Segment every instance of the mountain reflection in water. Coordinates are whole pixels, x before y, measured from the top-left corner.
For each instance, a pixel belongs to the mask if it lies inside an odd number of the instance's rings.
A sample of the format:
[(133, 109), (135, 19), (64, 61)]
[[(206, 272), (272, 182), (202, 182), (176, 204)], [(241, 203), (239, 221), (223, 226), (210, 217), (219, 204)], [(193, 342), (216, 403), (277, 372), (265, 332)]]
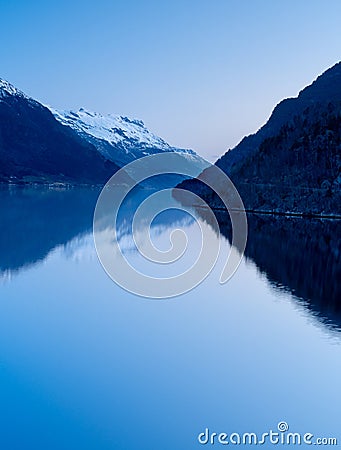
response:
[[(248, 214), (248, 240), (245, 253), (246, 258), (253, 261), (261, 273), (266, 275), (267, 280), (274, 289), (286, 290), (309, 311), (326, 325), (341, 331), (341, 220), (325, 220), (267, 215)], [(231, 242), (231, 227), (228, 213), (223, 211), (215, 211), (219, 224), (221, 233)], [(203, 209), (197, 211), (198, 215), (205, 221), (208, 217)]]
[[(337, 330), (341, 330), (341, 259), (340, 220), (322, 220), (260, 215), (248, 215), (248, 239), (245, 255), (247, 259), (252, 260), (274, 289), (287, 291), (301, 304), (324, 324)], [(0, 189), (1, 220), (0, 225), (0, 274), (18, 272), (24, 268), (44, 260), (51, 250), (59, 246), (65, 246), (76, 238), (84, 236), (92, 232), (93, 213), (100, 190), (96, 188), (51, 189), (39, 187), (5, 188)], [(136, 251), (131, 229), (133, 215), (140, 204), (152, 192), (148, 190), (135, 190), (128, 197), (123, 204), (118, 217), (117, 237), (129, 251)], [(192, 220), (176, 209), (172, 209), (159, 216), (152, 224), (154, 235), (167, 229), (173, 228), (179, 224), (188, 225)], [(221, 233), (231, 242), (231, 233), (229, 216), (226, 212), (216, 211)], [(207, 221), (207, 216), (204, 209), (196, 209), (195, 213), (199, 219)], [(107, 228), (106, 218), (103, 218), (103, 226)], [(143, 228), (145, 224), (140, 222), (139, 227)]]
[[(0, 190), (0, 208), (1, 212), (0, 231), (0, 274), (17, 272), (21, 270), (44, 260), (53, 249), (59, 246), (65, 246), (75, 239), (82, 237), (92, 232), (93, 216), (97, 200), (101, 189), (84, 187), (58, 189), (39, 186), (21, 187), (10, 187), (2, 186)], [(153, 189), (140, 189), (136, 188), (127, 196), (120, 209), (117, 221), (117, 239), (124, 241), (125, 248), (129, 242), (129, 250), (134, 250), (131, 227), (134, 213), (143, 200), (152, 193)], [(172, 209), (154, 219), (152, 226), (154, 235), (168, 227), (174, 226), (184, 222), (188, 225), (189, 216), (185, 217), (183, 213), (175, 209)], [(103, 228), (110, 227), (111, 217), (103, 217)], [(136, 225), (142, 229), (145, 225), (143, 220)], [(113, 193), (113, 201), (121, 186), (117, 186), (117, 191)], [(173, 200), (174, 206), (177, 201)]]

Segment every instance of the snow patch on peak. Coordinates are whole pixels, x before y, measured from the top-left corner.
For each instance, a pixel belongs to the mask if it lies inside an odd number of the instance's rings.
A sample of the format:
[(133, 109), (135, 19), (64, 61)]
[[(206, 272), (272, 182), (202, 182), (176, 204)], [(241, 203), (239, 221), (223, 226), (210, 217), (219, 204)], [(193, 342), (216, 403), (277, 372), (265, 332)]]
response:
[(104, 115), (81, 108), (77, 111), (69, 110), (56, 110), (50, 107), (50, 109), (58, 121), (65, 125), (69, 126), (78, 132), (87, 134), (95, 138), (109, 142), (111, 144), (125, 144), (123, 143), (137, 144), (144, 147), (156, 147), (162, 150), (170, 150), (172, 147), (162, 139), (149, 131), (141, 120), (137, 119), (131, 119), (125, 116), (110, 114)]
[(23, 97), (27, 98), (27, 96), (21, 91), (13, 86), (12, 84), (5, 80), (0, 78), (0, 97), (10, 95)]
[(197, 168), (198, 175), (207, 166), (207, 162), (192, 150), (173, 147), (161, 138), (149, 131), (142, 121), (138, 119), (132, 119), (125, 116), (110, 114), (104, 115), (81, 108), (78, 110), (58, 110), (48, 107), (56, 119), (62, 124), (74, 130), (81, 138), (86, 140), (94, 146), (96, 150), (102, 154), (105, 158), (112, 161), (120, 167), (121, 167), (134, 160), (149, 155), (165, 152), (174, 152), (184, 157), (184, 164), (191, 163)]

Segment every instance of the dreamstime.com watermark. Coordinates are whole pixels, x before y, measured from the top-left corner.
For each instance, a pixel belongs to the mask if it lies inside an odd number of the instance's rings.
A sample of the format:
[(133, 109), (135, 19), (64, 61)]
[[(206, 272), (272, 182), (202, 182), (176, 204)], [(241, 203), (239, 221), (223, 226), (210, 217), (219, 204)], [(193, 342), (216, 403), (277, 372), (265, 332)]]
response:
[[(109, 180), (100, 193), (94, 213), (93, 234), (97, 254), (104, 269), (113, 281), (126, 290), (137, 295), (150, 298), (167, 298), (176, 296), (189, 291), (201, 283), (213, 269), (220, 253), (220, 239), (210, 240), (208, 228), (198, 221), (193, 213), (193, 204), (200, 208), (205, 208), (205, 220), (208, 220), (212, 228), (219, 234), (219, 226), (214, 213), (210, 207), (200, 196), (189, 191), (177, 188), (160, 188), (155, 190), (137, 206), (132, 222), (132, 233), (136, 248), (143, 257), (154, 264), (168, 264), (176, 262), (185, 252), (190, 236), (186, 235), (184, 230), (179, 228), (172, 230), (170, 235), (171, 247), (168, 251), (161, 251), (153, 245), (150, 231), (152, 222), (158, 214), (174, 208), (174, 200), (170, 201), (175, 192), (186, 196), (186, 205), (178, 204), (175, 208), (186, 212), (194, 218), (201, 231), (201, 246), (198, 257), (191, 267), (172, 277), (158, 278), (142, 273), (130, 264), (121, 249), (117, 233), (118, 215), (124, 201), (134, 188), (152, 177), (159, 176), (179, 175), (185, 178), (195, 178), (198, 174), (198, 168), (190, 159), (175, 153), (167, 152), (140, 158), (128, 164), (121, 169)], [(216, 166), (207, 164), (208, 166), (199, 178), (201, 182), (210, 188), (221, 201), (230, 215), (232, 234), (231, 248), (219, 280), (221, 284), (226, 283), (236, 271), (242, 259), (247, 239), (247, 220), (243, 203), (236, 188), (226, 174)], [(147, 226), (142, 231), (136, 225), (142, 217)], [(140, 239), (135, 239), (138, 233)], [(143, 247), (138, 243), (143, 242)]]
[(309, 432), (303, 433), (289, 431), (289, 426), (287, 422), (282, 421), (277, 424), (277, 428), (275, 431), (271, 429), (265, 432), (259, 434), (252, 432), (238, 433), (234, 432), (230, 433), (222, 432), (213, 432), (206, 428), (204, 432), (199, 433), (197, 437), (198, 442), (203, 445), (265, 445), (267, 449), (269, 445), (285, 445), (289, 446), (296, 445), (307, 445), (338, 446), (337, 437), (315, 437), (314, 434)]

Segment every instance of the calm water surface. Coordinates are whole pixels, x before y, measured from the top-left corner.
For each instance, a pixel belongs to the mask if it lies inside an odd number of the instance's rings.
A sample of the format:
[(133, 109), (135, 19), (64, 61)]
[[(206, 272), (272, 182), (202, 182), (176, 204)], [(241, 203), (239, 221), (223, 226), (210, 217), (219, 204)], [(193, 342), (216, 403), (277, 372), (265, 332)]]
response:
[[(341, 313), (340, 222), (249, 217), (250, 233), (246, 256), (234, 277), (225, 285), (219, 285), (219, 276), (229, 249), (229, 231), (226, 217), (220, 216), (222, 235), (218, 237), (212, 229), (210, 239), (221, 239), (222, 252), (215, 268), (201, 285), (187, 294), (168, 300), (149, 300), (134, 296), (115, 285), (104, 272), (95, 253), (91, 232), (92, 214), (99, 191), (87, 189), (60, 191), (30, 188), (26, 189), (0, 189), (0, 321), (0, 445), (2, 449), (143, 450), (185, 450), (201, 448), (196, 436), (207, 428), (213, 432), (264, 432), (277, 429), (278, 422), (286, 421), (293, 432), (312, 433), (317, 437), (337, 437), (341, 444)], [(180, 271), (194, 258), (200, 241), (199, 228), (192, 218), (174, 209), (161, 215), (153, 224), (151, 234), (157, 247), (169, 248), (169, 232), (177, 226), (187, 231), (191, 242), (187, 256), (180, 263)], [(138, 193), (126, 205), (119, 226), (120, 244), (130, 262), (146, 272), (153, 270), (136, 252), (129, 228), (129, 217), (142, 195)], [(204, 213), (200, 213), (198, 220), (205, 221)]]

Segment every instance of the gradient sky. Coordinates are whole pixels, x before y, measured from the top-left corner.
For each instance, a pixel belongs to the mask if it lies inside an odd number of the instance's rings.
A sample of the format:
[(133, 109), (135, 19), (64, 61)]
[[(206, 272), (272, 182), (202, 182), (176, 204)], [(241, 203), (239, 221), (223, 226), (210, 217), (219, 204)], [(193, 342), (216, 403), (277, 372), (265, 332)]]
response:
[(193, 0), (154, 1), (104, 0), (91, 1), (69, 0), (49, 1), (29, 0), (0, 0), (1, 22), (0, 36), (1, 40), (0, 75), (35, 98), (54, 107), (67, 109), (83, 107), (103, 113), (114, 113), (141, 118), (151, 130), (175, 146), (190, 147), (212, 160), (237, 143), (244, 135), (256, 131), (266, 120), (274, 107), (282, 98), (295, 95), (327, 68), (340, 60), (341, 38), (340, 26), (341, 0), (285, 0), (213, 0), (209, 1)]

